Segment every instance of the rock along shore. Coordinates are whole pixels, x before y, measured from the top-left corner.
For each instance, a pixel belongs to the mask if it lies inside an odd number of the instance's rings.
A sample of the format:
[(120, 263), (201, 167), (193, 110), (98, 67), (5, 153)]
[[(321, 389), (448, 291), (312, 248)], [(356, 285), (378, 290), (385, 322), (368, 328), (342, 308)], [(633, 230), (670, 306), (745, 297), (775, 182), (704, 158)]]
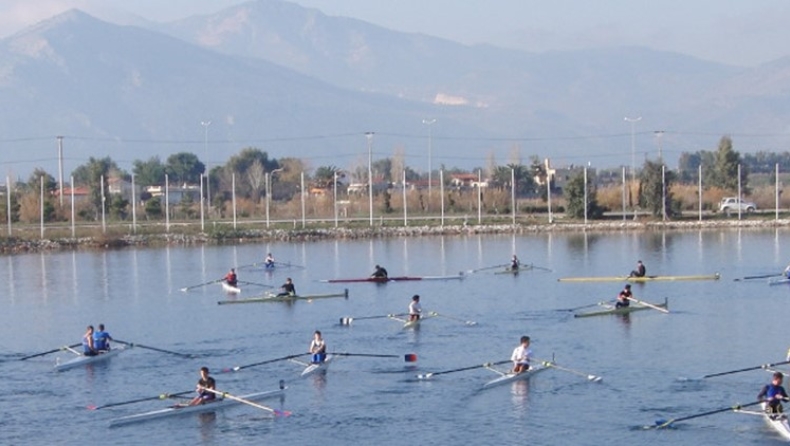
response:
[(501, 225), (467, 225), (349, 228), (343, 227), (315, 229), (268, 230), (248, 229), (229, 230), (217, 235), (169, 233), (157, 234), (47, 239), (25, 239), (9, 237), (0, 239), (0, 254), (6, 254), (73, 249), (109, 249), (146, 246), (184, 246), (210, 244), (250, 243), (270, 241), (293, 241), (300, 242), (333, 239), (344, 239), (348, 240), (399, 237), (446, 236), (458, 236), (484, 234), (522, 234), (552, 232), (602, 232), (684, 230), (757, 229), (785, 228), (790, 226), (790, 219), (774, 220), (717, 220), (660, 222), (656, 221), (612, 221), (588, 223), (560, 223)]

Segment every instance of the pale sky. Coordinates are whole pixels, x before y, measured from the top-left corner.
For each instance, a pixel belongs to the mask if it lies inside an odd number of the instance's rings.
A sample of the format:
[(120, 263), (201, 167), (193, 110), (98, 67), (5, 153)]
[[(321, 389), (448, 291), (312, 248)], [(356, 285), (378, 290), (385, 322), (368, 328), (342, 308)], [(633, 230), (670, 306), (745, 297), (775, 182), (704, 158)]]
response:
[[(468, 44), (483, 43), (538, 52), (546, 51), (635, 45), (687, 54), (704, 59), (738, 65), (755, 65), (790, 55), (785, 43), (790, 41), (790, 0), (662, 0), (646, 1), (622, 0), (555, 0), (551, 1), (521, 0), (297, 0), (300, 5), (316, 8), (329, 15), (352, 17), (395, 30), (428, 34)], [(218, 11), (244, 0), (0, 0), (0, 38), (70, 8), (79, 8), (91, 13), (108, 9), (140, 16), (153, 21), (165, 21)]]

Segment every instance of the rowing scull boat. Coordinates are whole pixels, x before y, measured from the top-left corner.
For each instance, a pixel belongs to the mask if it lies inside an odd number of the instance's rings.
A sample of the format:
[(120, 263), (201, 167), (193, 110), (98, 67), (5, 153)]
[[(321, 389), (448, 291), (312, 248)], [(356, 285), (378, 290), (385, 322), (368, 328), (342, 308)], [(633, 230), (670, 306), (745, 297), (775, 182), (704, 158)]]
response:
[(62, 371), (82, 366), (88, 364), (104, 361), (114, 356), (116, 356), (129, 348), (130, 347), (118, 347), (108, 351), (92, 356), (85, 356), (81, 353), (71, 348), (67, 348), (67, 350), (77, 355), (77, 356), (67, 361), (60, 363), (59, 361), (54, 367), (56, 371)]
[[(615, 308), (614, 306), (604, 302), (600, 302), (599, 304), (607, 309), (603, 310), (574, 314), (574, 318), (579, 318), (606, 315), (619, 315), (630, 314), (631, 312), (651, 309), (651, 307), (634, 302), (626, 307)], [(666, 297), (663, 303), (653, 304), (656, 307), (667, 309), (668, 307), (668, 300)]]
[(734, 410), (738, 413), (753, 415), (757, 415), (763, 418), (769, 426), (786, 440), (790, 440), (790, 421), (784, 413), (776, 414), (771, 414), (769, 409), (767, 403), (761, 403), (761, 411), (742, 409)]
[[(211, 412), (231, 406), (242, 404), (239, 401), (228, 398), (218, 398), (212, 402), (191, 406), (173, 406), (166, 408), (127, 416), (114, 419), (110, 421), (110, 427), (112, 427), (139, 422), (193, 413)], [(240, 398), (250, 401), (258, 401), (274, 397), (282, 396), (287, 388), (281, 383), (280, 389), (249, 394), (240, 396)]]
[(773, 286), (773, 285), (777, 285), (786, 284), (790, 283), (790, 278), (780, 278), (782, 279), (778, 279), (770, 280), (768, 283)]
[(483, 385), (483, 389), (485, 389), (510, 383), (521, 380), (525, 380), (536, 374), (537, 374), (550, 368), (550, 366), (542, 365), (532, 367), (528, 370), (520, 373), (504, 372), (487, 365), (485, 368), (500, 375), (499, 377), (489, 381)]
[(220, 305), (229, 304), (255, 303), (270, 302), (289, 302), (297, 300), (309, 300), (326, 298), (343, 297), (348, 298), (348, 289), (345, 289), (343, 293), (322, 294), (306, 295), (292, 295), (280, 296), (272, 294), (268, 294), (264, 296), (243, 299), (233, 300), (225, 300), (216, 302)]
[(460, 274), (441, 276), (408, 276), (386, 277), (370, 277), (362, 278), (340, 279), (330, 279), (320, 280), (320, 282), (329, 283), (362, 283), (366, 282), (379, 283), (406, 281), (444, 280), (464, 279), (464, 273), (458, 273)]
[(526, 271), (534, 269), (532, 265), (522, 265), (515, 269), (509, 266), (504, 269), (505, 270), (495, 272), (494, 274), (497, 275), (502, 275), (506, 274), (515, 275), (522, 271)]
[(711, 275), (698, 275), (676, 276), (655, 276), (633, 277), (626, 276), (596, 277), (571, 277), (558, 279), (559, 282), (599, 282), (616, 281), (639, 282), (662, 281), (680, 281), (703, 280), (717, 280), (721, 278), (719, 272)]
[(327, 354), (323, 362), (319, 363), (308, 363), (291, 358), (290, 360), (305, 367), (300, 376), (303, 377), (307, 377), (319, 373), (325, 372), (330, 364), (334, 359), (334, 355), (330, 354)]
[(241, 293), (241, 289), (235, 286), (229, 284), (225, 281), (221, 281), (221, 285), (223, 289), (226, 293), (237, 294)]
[(388, 315), (388, 318), (402, 323), (403, 325), (402, 329), (406, 330), (409, 329), (416, 329), (420, 327), (422, 320), (432, 317), (436, 317), (436, 314), (430, 313), (423, 313), (420, 318), (415, 320), (411, 320), (393, 315)]

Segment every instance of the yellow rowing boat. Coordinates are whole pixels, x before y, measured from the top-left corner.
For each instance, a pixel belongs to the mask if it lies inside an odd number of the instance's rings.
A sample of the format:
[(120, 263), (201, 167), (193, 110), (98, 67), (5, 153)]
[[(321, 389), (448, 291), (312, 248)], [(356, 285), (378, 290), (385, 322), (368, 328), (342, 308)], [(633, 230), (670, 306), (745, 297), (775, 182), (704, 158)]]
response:
[(717, 280), (721, 278), (719, 272), (711, 275), (697, 275), (675, 276), (655, 276), (633, 277), (626, 276), (596, 277), (571, 277), (558, 279), (559, 282), (605, 282), (616, 281), (639, 282), (664, 281), (683, 281), (706, 280)]

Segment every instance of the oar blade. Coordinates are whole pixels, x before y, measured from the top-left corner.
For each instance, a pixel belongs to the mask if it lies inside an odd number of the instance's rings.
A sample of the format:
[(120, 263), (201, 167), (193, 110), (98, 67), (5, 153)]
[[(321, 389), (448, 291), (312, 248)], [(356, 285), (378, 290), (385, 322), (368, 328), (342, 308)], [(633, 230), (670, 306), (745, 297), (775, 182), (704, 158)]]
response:
[(404, 361), (407, 362), (416, 362), (417, 360), (417, 355), (412, 353), (408, 354), (405, 354), (404, 357)]

